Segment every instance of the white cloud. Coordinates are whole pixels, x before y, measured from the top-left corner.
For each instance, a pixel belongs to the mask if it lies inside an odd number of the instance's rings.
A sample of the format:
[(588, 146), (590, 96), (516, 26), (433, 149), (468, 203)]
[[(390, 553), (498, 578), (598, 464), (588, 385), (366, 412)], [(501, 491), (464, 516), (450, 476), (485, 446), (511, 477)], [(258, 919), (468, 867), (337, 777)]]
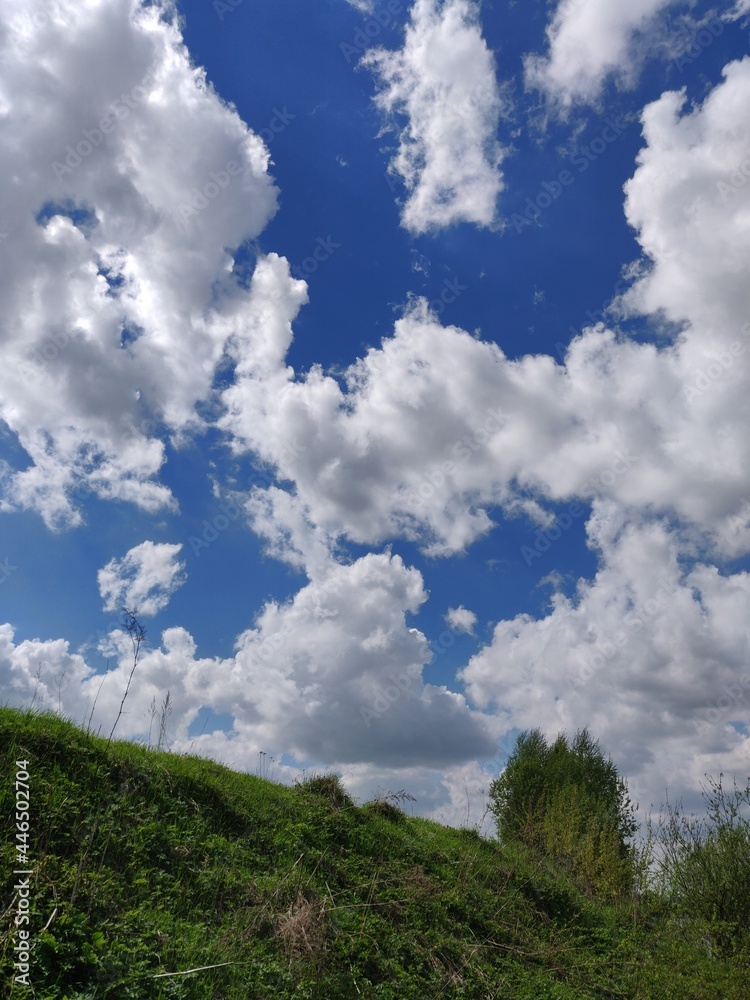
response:
[[(750, 371), (750, 294), (746, 276), (750, 241), (750, 182), (744, 183), (750, 135), (745, 109), (750, 98), (750, 58), (727, 66), (723, 80), (700, 105), (683, 114), (684, 96), (667, 93), (643, 112), (645, 145), (633, 178), (626, 187), (626, 214), (645, 252), (633, 289), (620, 304), (628, 311), (666, 319), (680, 329), (672, 345), (657, 349), (599, 340), (599, 371), (614, 400), (630, 399), (620, 418), (634, 426), (640, 421), (643, 446), (639, 463), (638, 497), (596, 501), (588, 532), (600, 564), (594, 581), (580, 581), (574, 599), (557, 592), (548, 615), (538, 620), (525, 615), (498, 623), (492, 643), (473, 658), (460, 676), (472, 701), (487, 711), (495, 706), (509, 727), (543, 726), (549, 733), (589, 724), (625, 771), (644, 807), (663, 800), (666, 772), (671, 789), (696, 790), (705, 773), (747, 774), (750, 761), (750, 678), (746, 623), (750, 609), (750, 575), (721, 571), (710, 555), (733, 557), (750, 551), (750, 502), (747, 382)], [(658, 390), (650, 378), (679, 389), (670, 402), (653, 406)], [(654, 520), (654, 510), (677, 511), (690, 527), (676, 528), (673, 519)], [(586, 385), (586, 368), (567, 358), (572, 382)], [(652, 443), (662, 451), (663, 465), (648, 456)]]
[(547, 56), (529, 55), (526, 60), (526, 85), (540, 88), (566, 108), (576, 102), (591, 102), (597, 100), (608, 77), (615, 76), (622, 83), (633, 83), (640, 66), (636, 41), (643, 43), (644, 35), (653, 24), (658, 14), (681, 0), (633, 0), (627, 3), (613, 3), (609, 0), (560, 0), (546, 30), (550, 50)]
[[(326, 573), (300, 590), (288, 604), (266, 603), (254, 624), (237, 638), (235, 656), (225, 659), (199, 659), (194, 640), (183, 627), (165, 630), (160, 648), (144, 647), (118, 732), (121, 738), (144, 735), (151, 699), (161, 702), (168, 690), (173, 707), (174, 737), (186, 741), (189, 726), (202, 706), (234, 717), (233, 752), (244, 759), (261, 749), (277, 757), (285, 753), (302, 762), (359, 764), (395, 770), (412, 767), (435, 769), (494, 755), (492, 721), (470, 710), (462, 696), (425, 680), (422, 672), (432, 656), (425, 635), (406, 624), (405, 614), (416, 614), (426, 598), (421, 574), (389, 553), (370, 554), (347, 566), (330, 564)], [(62, 671), (73, 681), (60, 707), (81, 721), (97, 696), (93, 727), (107, 730), (115, 719), (132, 665), (132, 651), (126, 634), (115, 630), (104, 645), (118, 665), (103, 677), (91, 674), (80, 657), (67, 655), (67, 643), (25, 643), (13, 649), (11, 626), (5, 626), (7, 655), (0, 654), (0, 677), (14, 704), (23, 704), (33, 691), (35, 653), (40, 653), (46, 704), (50, 702)], [(140, 611), (152, 612), (160, 591), (175, 580), (164, 568), (167, 554), (136, 552), (139, 573), (126, 598), (145, 596)], [(108, 569), (105, 587), (120, 585), (119, 567)]]
[(420, 573), (387, 553), (368, 555), (347, 566), (332, 564), (328, 572), (302, 589), (288, 606), (266, 605), (255, 627), (239, 637), (235, 660), (243, 681), (243, 700), (251, 701), (258, 716), (251, 724), (266, 744), (285, 747), (302, 759), (366, 762), (394, 767), (446, 765), (493, 753), (494, 744), (485, 720), (468, 709), (462, 696), (423, 681), (422, 668), (432, 658), (424, 635), (405, 623), (405, 612), (416, 614), (426, 597)]
[[(432, 554), (457, 553), (492, 528), (492, 508), (503, 507), (510, 516), (525, 513), (545, 526), (545, 502), (611, 496), (626, 506), (671, 509), (708, 531), (723, 532), (750, 493), (750, 461), (741, 460), (749, 448), (738, 416), (748, 408), (742, 388), (750, 357), (746, 347), (721, 374), (721, 391), (687, 392), (696, 379), (694, 363), (698, 353), (705, 367), (726, 354), (740, 335), (738, 329), (697, 329), (664, 349), (628, 341), (603, 328), (591, 328), (572, 343), (563, 366), (543, 355), (509, 361), (498, 347), (455, 328), (444, 328), (419, 303), (396, 323), (395, 334), (346, 371), (346, 389), (316, 368), (300, 379), (283, 364), (265, 380), (241, 375), (223, 397), (228, 409), (222, 423), (238, 451), (254, 450), (275, 467), (281, 480), (291, 480), (293, 501), (283, 500), (287, 525), (294, 507), (296, 564), (301, 566), (302, 524), (313, 527), (306, 543), (327, 546), (340, 537), (371, 545), (399, 536), (417, 540)], [(750, 547), (750, 534), (743, 530), (732, 535), (736, 554)], [(255, 510), (270, 510), (271, 493), (255, 493)], [(279, 323), (279, 351), (289, 326)], [(276, 537), (275, 552), (284, 545), (287, 529)], [(283, 264), (266, 263), (279, 277)], [(268, 305), (255, 296), (261, 316)]]
[(482, 36), (478, 5), (471, 0), (415, 0), (402, 50), (371, 49), (361, 61), (377, 75), (381, 88), (375, 101), (396, 128), (395, 119), (406, 118), (406, 124), (399, 128), (399, 149), (389, 169), (403, 179), (408, 195), (402, 214), (402, 225), (417, 234), (463, 222), (489, 227), (495, 220), (497, 198), (503, 187), (500, 165), (503, 154), (496, 137), (502, 106), (496, 81), (494, 59)]
[(509, 360), (498, 346), (439, 323), (422, 302), (414, 302), (382, 344), (350, 367), (341, 383), (316, 369), (299, 376), (283, 362), (301, 299), (280, 260), (265, 260), (253, 292), (255, 315), (276, 317), (267, 325), (268, 393), (249, 372), (227, 391), (224, 425), (238, 451), (255, 450), (289, 483), (283, 498), (273, 491), (253, 494), (257, 510), (277, 510), (263, 524), (277, 551), (314, 573), (340, 537), (370, 545), (399, 535), (418, 540), (432, 553), (457, 553), (490, 528), (496, 507), (537, 520), (539, 546), (529, 534), (529, 560), (554, 570), (554, 541), (572, 520), (554, 523), (544, 511), (550, 500), (594, 502), (589, 534), (601, 566), (594, 580), (581, 582), (573, 599), (556, 592), (549, 615), (498, 623), (493, 643), (474, 657), (461, 676), (475, 705), (495, 715), (498, 730), (541, 725), (550, 732), (588, 724), (629, 775), (644, 806), (663, 797), (665, 770), (674, 789), (696, 789), (704, 772), (745, 771), (748, 761), (747, 622), (750, 576), (720, 571), (721, 559), (750, 552), (750, 408), (746, 388), (750, 372), (750, 288), (748, 284), (750, 183), (744, 180), (750, 129), (745, 111), (750, 99), (750, 58), (727, 66), (723, 82), (686, 114), (680, 94), (666, 94), (644, 111), (644, 147), (626, 191), (626, 213), (645, 254), (632, 269), (633, 289), (619, 303), (624, 313), (650, 316), (659, 344), (636, 341), (603, 326), (589, 328), (572, 342), (561, 364), (544, 355)]
[(494, 706), (509, 726), (543, 728), (548, 734), (589, 726), (629, 777), (643, 807), (663, 801), (665, 787), (696, 790), (705, 773), (730, 772), (745, 774), (750, 764), (750, 739), (730, 724), (750, 727), (750, 643), (745, 625), (750, 611), (750, 574), (721, 575), (715, 567), (699, 561), (686, 571), (681, 564), (692, 546), (659, 521), (629, 522), (613, 503), (597, 503), (588, 530), (591, 544), (599, 553), (600, 565), (594, 581), (580, 581), (574, 598), (555, 593), (550, 613), (538, 620), (526, 615), (497, 623), (491, 644), (474, 656), (460, 675), (473, 702), (486, 711)]
[(89, 706), (84, 706), (81, 701), (82, 689), (93, 672), (80, 654), (69, 653), (69, 643), (61, 639), (43, 641), (37, 638), (15, 644), (13, 627), (7, 623), (0, 626), (0, 689), (3, 693), (3, 702), (11, 707), (33, 708), (37, 710), (59, 711), (85, 722)]
[[(222, 104), (190, 62), (166, 7), (123, 0), (84, 6), (61, 0), (38, 30), (28, 28), (32, 4), (7, 4), (9, 29), (0, 41), (6, 73), (0, 105), (5, 120), (0, 156), (8, 182), (2, 208), (13, 251), (0, 278), (6, 306), (0, 350), (3, 416), (32, 461), (25, 471), (4, 468), (4, 508), (32, 507), (52, 526), (78, 523), (73, 486), (156, 510), (173, 501), (157, 479), (168, 435), (176, 445), (203, 425), (195, 406), (210, 397), (216, 365), (228, 354), (237, 367), (237, 450), (247, 446), (240, 422), (255, 411), (267, 431), (279, 420), (278, 432), (259, 451), (273, 461), (302, 454), (276, 413), (275, 394), (287, 388), (286, 352), (291, 341), (291, 321), (306, 298), (305, 283), (291, 281), (287, 262), (271, 254), (261, 260), (248, 292), (237, 281), (226, 249), (258, 234), (275, 210), (276, 191), (267, 173), (268, 152), (231, 110)], [(226, 748), (243, 765), (261, 748), (327, 764), (337, 760), (384, 771), (411, 768), (430, 774), (494, 752), (491, 723), (470, 710), (462, 696), (422, 678), (431, 656), (425, 637), (405, 621), (426, 599), (421, 576), (388, 553), (337, 566), (330, 557), (336, 541), (287, 494), (276, 489), (249, 504), (256, 524), (282, 552), (296, 551), (311, 580), (288, 605), (267, 604), (228, 659), (201, 659), (186, 629), (167, 629), (158, 648), (144, 647), (117, 736), (144, 736), (151, 706), (169, 691), (174, 704), (172, 737), (189, 746), (188, 729), (203, 705), (236, 718), (232, 735), (216, 733), (196, 742), (203, 750)], [(117, 665), (102, 678), (61, 640), (14, 643), (11, 627), (4, 627), (0, 675), (11, 702), (55, 708), (84, 723), (96, 700), (92, 726), (107, 731), (116, 716), (133, 661), (126, 635), (114, 632), (105, 645)], [(103, 567), (98, 577), (105, 608), (134, 605), (142, 616), (159, 611), (184, 577), (178, 547), (146, 542)]]
[(97, 572), (98, 583), (105, 611), (118, 611), (124, 608), (135, 611), (141, 616), (152, 616), (166, 607), (173, 593), (186, 582), (185, 565), (177, 559), (183, 545), (145, 541), (130, 549), (121, 559), (113, 558)]
[(451, 629), (471, 635), (474, 635), (474, 630), (477, 620), (476, 614), (462, 606), (456, 608), (449, 608), (445, 616), (445, 620)]
[(133, 502), (150, 511), (175, 503), (168, 489), (156, 480), (165, 456), (165, 436), (175, 443), (203, 424), (195, 405), (207, 397), (228, 336), (223, 314), (244, 297), (226, 249), (260, 233), (276, 208), (276, 191), (268, 174), (268, 153), (263, 143), (207, 85), (203, 72), (191, 66), (170, 4), (115, 0), (94, 4), (63, 0), (41, 6), (28, 0), (0, 0), (4, 29), (1, 37), (0, 164), (4, 181), (0, 209), (5, 231), (0, 286), (4, 306), (0, 340), (0, 414), (29, 457), (29, 466), (4, 475), (4, 508), (36, 508), (52, 527), (80, 523), (75, 491)]
[(374, 10), (373, 4), (373, 0), (347, 0), (345, 1), (362, 13), (370, 13)]
[[(322, 553), (340, 538), (375, 545), (399, 536), (419, 541), (432, 555), (458, 552), (491, 529), (497, 507), (512, 516), (525, 513), (543, 527), (549, 523), (548, 503), (611, 497), (627, 509), (670, 512), (701, 529), (727, 556), (750, 552), (750, 527), (739, 517), (745, 501), (750, 501), (750, 400), (745, 390), (750, 373), (750, 289), (746, 277), (750, 238), (744, 219), (750, 209), (749, 123), (742, 111), (750, 99), (750, 58), (727, 66), (725, 79), (702, 104), (680, 118), (681, 95), (668, 93), (644, 111), (644, 148), (627, 189), (626, 214), (645, 252), (621, 309), (651, 315), (656, 329), (667, 319), (681, 328), (656, 345), (634, 341), (602, 326), (590, 327), (572, 341), (562, 362), (541, 354), (509, 360), (498, 346), (454, 327), (443, 327), (420, 299), (414, 301), (395, 325), (394, 334), (349, 367), (340, 383), (317, 367), (299, 376), (285, 362), (295, 316), (304, 301), (304, 289), (290, 279), (286, 262), (272, 256), (261, 262), (253, 280), (243, 326), (232, 343), (238, 362), (236, 382), (222, 395), (227, 410), (221, 422), (238, 453), (253, 450), (274, 467), (293, 499), (255, 494), (255, 511), (283, 510), (286, 527), (274, 543), (276, 553), (294, 548), (296, 565), (304, 566), (303, 546), (317, 545)], [(296, 525), (294, 546), (286, 545), (292, 519)], [(268, 517), (263, 532), (271, 538)]]
[[(626, 214), (645, 252), (633, 289), (623, 297), (622, 306), (627, 312), (659, 315), (682, 329), (674, 344), (682, 379), (669, 428), (671, 450), (682, 455), (682, 468), (704, 469), (708, 479), (702, 486), (697, 480), (689, 485), (695, 502), (675, 506), (699, 521), (698, 506), (709, 514), (722, 551), (731, 556), (748, 551), (748, 526), (739, 515), (750, 494), (745, 470), (750, 458), (750, 442), (745, 431), (750, 414), (750, 406), (745, 388), (750, 372), (750, 291), (747, 280), (747, 262), (750, 249), (750, 123), (741, 111), (750, 99), (750, 57), (725, 66), (724, 79), (700, 105), (683, 114), (685, 95), (670, 91), (643, 112), (645, 147), (639, 155), (639, 168), (626, 186)], [(682, 400), (688, 403), (689, 416), (680, 418)]]
[(701, 18), (695, 17), (693, 0), (634, 0), (628, 3), (614, 3), (609, 0), (559, 0), (546, 30), (548, 49), (546, 55), (530, 54), (525, 58), (525, 78), (527, 87), (537, 88), (564, 111), (579, 103), (596, 105), (607, 82), (612, 79), (621, 87), (628, 88), (635, 84), (646, 60), (655, 56), (674, 60), (677, 70), (690, 63), (724, 31), (726, 23), (738, 19), (750, 10), (750, 0), (739, 0), (735, 7), (722, 13), (710, 10)]
[(727, 338), (739, 336), (743, 322), (750, 316), (746, 277), (748, 241), (747, 217), (750, 207), (750, 121), (740, 112), (750, 97), (750, 56), (725, 66), (722, 82), (711, 91), (703, 104), (686, 109), (685, 91), (669, 91), (645, 108), (642, 116), (645, 145), (638, 157), (638, 169), (626, 186), (625, 214), (636, 231), (648, 263), (625, 301), (629, 309), (643, 313), (663, 312), (672, 323), (686, 323), (709, 336), (724, 333)]
[[(645, 794), (660, 794), (666, 762), (675, 784), (695, 788), (704, 770), (745, 770), (748, 738), (730, 724), (747, 726), (747, 574), (719, 572), (719, 557), (750, 552), (750, 401), (749, 183), (743, 182), (749, 132), (750, 60), (734, 63), (704, 103), (684, 113), (680, 94), (666, 94), (644, 112), (644, 148), (626, 192), (626, 214), (645, 252), (621, 308), (671, 322), (657, 347), (596, 326), (575, 339), (561, 363), (543, 354), (511, 360), (494, 344), (439, 322), (422, 301), (413, 300), (389, 337), (335, 379), (318, 367), (297, 374), (287, 363), (293, 323), (308, 294), (276, 254), (261, 258), (247, 291), (236, 284), (225, 248), (260, 230), (276, 205), (264, 148), (191, 70), (174, 28), (124, 0), (91, 7), (67, 4), (36, 34), (23, 29), (24, 6), (1, 45), (13, 74), (0, 103), (9, 130), (0, 147), (9, 192), (3, 207), (14, 242), (0, 285), (8, 305), (0, 348), (0, 411), (33, 460), (28, 471), (4, 471), (7, 505), (36, 506), (51, 524), (76, 521), (69, 488), (79, 478), (101, 495), (128, 498), (152, 510), (170, 501), (157, 479), (167, 433), (177, 442), (201, 423), (194, 406), (210, 395), (216, 364), (227, 356), (235, 368), (219, 424), (238, 456), (251, 452), (276, 470), (280, 484), (243, 498), (253, 524), (275, 554), (307, 573), (309, 581), (288, 604), (267, 603), (228, 659), (202, 659), (185, 628), (167, 629), (158, 648), (145, 649), (119, 733), (144, 734), (152, 698), (172, 695), (177, 746), (189, 746), (188, 729), (203, 705), (236, 718), (232, 734), (209, 733), (195, 741), (199, 749), (252, 768), (257, 751), (346, 767), (360, 789), (375, 779), (413, 782), (441, 816), (458, 815), (464, 780), (474, 803), (485, 776), (475, 761), (492, 756), (497, 735), (513, 726), (543, 725), (549, 731), (588, 723)], [(434, 555), (461, 552), (500, 516), (527, 515), (554, 545), (550, 501), (595, 502), (588, 532), (601, 564), (594, 580), (581, 582), (574, 599), (557, 592), (547, 616), (502, 622), (462, 675), (473, 702), (430, 681), (426, 636), (407, 623), (426, 599), (422, 576), (388, 551), (338, 565), (333, 558), (342, 539), (373, 545), (398, 537), (412, 538)], [(394, 112), (405, 107), (411, 119), (402, 137), (414, 231), (457, 219), (458, 202), (436, 215), (436, 178), (410, 160), (409, 144), (420, 142), (431, 157), (446, 95), (467, 96), (457, 72), (484, 42), (465, 5), (417, 3), (403, 52), (372, 57), (394, 69)], [(31, 698), (80, 718), (100, 690), (94, 725), (114, 721), (131, 665), (126, 637), (111, 637), (119, 665), (102, 681), (62, 640), (15, 643), (7, 625), (0, 632), (0, 679), (15, 704)], [(103, 599), (115, 606), (128, 569), (128, 597), (158, 603), (179, 578), (176, 545), (133, 556), (103, 569)], [(136, 104), (69, 174), (51, 168), (124, 92)], [(96, 214), (96, 226), (59, 214), (34, 222), (47, 201), (65, 201)], [(218, 191), (195, 216), (182, 210), (213, 170)], [(435, 70), (449, 15), (465, 44)], [(473, 150), (487, 120), (472, 105), (461, 134)], [(17, 379), (27, 348), (45, 363), (34, 379)], [(235, 154), (244, 168), (237, 189), (222, 173)], [(491, 57), (483, 47), (477, 79), (495, 82)], [(24, 100), (50, 108), (49, 116), (23, 117)], [(148, 72), (156, 74), (140, 99), (134, 89)], [(122, 324), (141, 335), (121, 348)], [(460, 607), (448, 610), (458, 624), (473, 614)], [(481, 209), (491, 222), (497, 187)], [(530, 560), (541, 559), (530, 530)]]
[(696, 16), (694, 0), (635, 0), (627, 4), (612, 3), (607, 0), (559, 0), (546, 30), (548, 49), (546, 55), (530, 54), (525, 59), (526, 86), (541, 89), (553, 103), (565, 110), (578, 103), (597, 104), (607, 82), (612, 79), (623, 89), (634, 86), (647, 59), (656, 56), (674, 60), (677, 70), (690, 63), (724, 31), (725, 23), (739, 19), (749, 8), (747, 0), (740, 0), (732, 10), (717, 14), (716, 10), (710, 10), (701, 18)]

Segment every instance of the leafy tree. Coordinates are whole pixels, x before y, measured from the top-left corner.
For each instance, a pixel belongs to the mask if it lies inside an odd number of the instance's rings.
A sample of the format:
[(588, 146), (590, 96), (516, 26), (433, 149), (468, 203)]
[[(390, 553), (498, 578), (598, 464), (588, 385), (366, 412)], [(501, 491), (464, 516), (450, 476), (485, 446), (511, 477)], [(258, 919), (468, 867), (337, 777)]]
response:
[(545, 777), (549, 755), (549, 748), (543, 735), (539, 729), (520, 734), (503, 773), (490, 786), (490, 810), (495, 817), (500, 839), (507, 842), (518, 840), (531, 845), (537, 840), (540, 832), (537, 818), (543, 810), (545, 795)]
[(584, 890), (591, 894), (619, 895), (632, 887), (634, 872), (634, 854), (629, 842), (637, 827), (626, 784), (611, 759), (607, 757), (586, 729), (578, 731), (570, 743), (563, 732), (550, 745), (539, 729), (520, 734), (503, 773), (493, 782), (490, 791), (490, 809), (496, 820), (499, 837), (504, 842), (518, 841), (533, 851), (544, 854), (569, 871)]

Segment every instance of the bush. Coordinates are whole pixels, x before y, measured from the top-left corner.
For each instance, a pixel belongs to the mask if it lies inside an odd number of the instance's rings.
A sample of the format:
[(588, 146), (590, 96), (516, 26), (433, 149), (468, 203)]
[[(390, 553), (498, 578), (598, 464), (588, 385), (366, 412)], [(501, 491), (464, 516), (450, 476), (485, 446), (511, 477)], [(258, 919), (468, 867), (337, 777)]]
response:
[(393, 822), (403, 822), (406, 818), (404, 812), (386, 798), (377, 798), (365, 804), (364, 808), (369, 815), (376, 815)]
[(750, 781), (744, 790), (735, 785), (731, 793), (724, 790), (721, 775), (717, 781), (709, 778), (709, 786), (702, 792), (706, 808), (706, 817), (685, 816), (680, 807), (667, 806), (666, 814), (654, 833), (657, 874), (660, 890), (669, 899), (685, 924), (693, 929), (695, 934), (709, 940), (713, 949), (725, 958), (742, 954), (750, 958), (750, 817)]
[(490, 790), (490, 810), (496, 819), (499, 838), (505, 842), (519, 841), (528, 848), (551, 858), (570, 873), (584, 891), (614, 897), (631, 890), (634, 876), (634, 857), (629, 841), (637, 827), (626, 785), (613, 764), (585, 729), (578, 732), (570, 745), (563, 733), (550, 746), (539, 729), (520, 734), (503, 773), (493, 783)]
[(340, 809), (353, 807), (353, 801), (344, 788), (339, 775), (331, 773), (311, 777), (295, 786), (301, 790), (323, 798), (334, 808)]

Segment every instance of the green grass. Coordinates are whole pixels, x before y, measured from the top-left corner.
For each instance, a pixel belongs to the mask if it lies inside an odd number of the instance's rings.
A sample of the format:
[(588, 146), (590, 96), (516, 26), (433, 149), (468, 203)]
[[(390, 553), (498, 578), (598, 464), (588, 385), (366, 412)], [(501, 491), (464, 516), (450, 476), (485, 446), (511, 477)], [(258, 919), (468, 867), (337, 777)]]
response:
[[(749, 972), (716, 961), (656, 904), (605, 906), (582, 895), (562, 874), (477, 835), (405, 815), (390, 804), (354, 805), (334, 776), (321, 776), (292, 789), (194, 757), (179, 756), (94, 737), (58, 717), (0, 709), (0, 813), (4, 835), (0, 844), (0, 981), (8, 996), (64, 1000), (189, 1000), (207, 998), (227, 1000), (430, 1000), (434, 998), (562, 1000), (581, 998), (654, 998), (658, 1000), (739, 1000), (750, 995)], [(33, 865), (31, 924), (36, 943), (30, 976), (35, 992), (13, 983), (15, 760), (30, 760)], [(184, 975), (172, 975), (205, 966), (221, 966)]]

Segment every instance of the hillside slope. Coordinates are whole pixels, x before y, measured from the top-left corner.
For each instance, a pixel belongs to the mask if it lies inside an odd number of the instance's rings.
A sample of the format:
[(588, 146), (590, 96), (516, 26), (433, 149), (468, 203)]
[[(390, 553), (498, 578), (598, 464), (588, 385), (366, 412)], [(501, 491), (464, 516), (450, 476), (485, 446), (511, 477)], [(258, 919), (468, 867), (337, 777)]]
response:
[[(107, 743), (56, 717), (0, 709), (0, 812), (4, 833), (0, 847), (0, 979), (8, 996), (85, 1000), (194, 1000), (291, 1000), (475, 998), (570, 1000), (580, 997), (730, 1000), (750, 995), (748, 978), (709, 957), (699, 945), (688, 943), (655, 906), (606, 907), (582, 896), (564, 877), (473, 833), (406, 816), (384, 801), (357, 808), (330, 775), (290, 789), (201, 759), (158, 752), (125, 742)], [(30, 789), (29, 908), (31, 990), (14, 980), (14, 945), (18, 945), (15, 836), (15, 762), (27, 762)]]

